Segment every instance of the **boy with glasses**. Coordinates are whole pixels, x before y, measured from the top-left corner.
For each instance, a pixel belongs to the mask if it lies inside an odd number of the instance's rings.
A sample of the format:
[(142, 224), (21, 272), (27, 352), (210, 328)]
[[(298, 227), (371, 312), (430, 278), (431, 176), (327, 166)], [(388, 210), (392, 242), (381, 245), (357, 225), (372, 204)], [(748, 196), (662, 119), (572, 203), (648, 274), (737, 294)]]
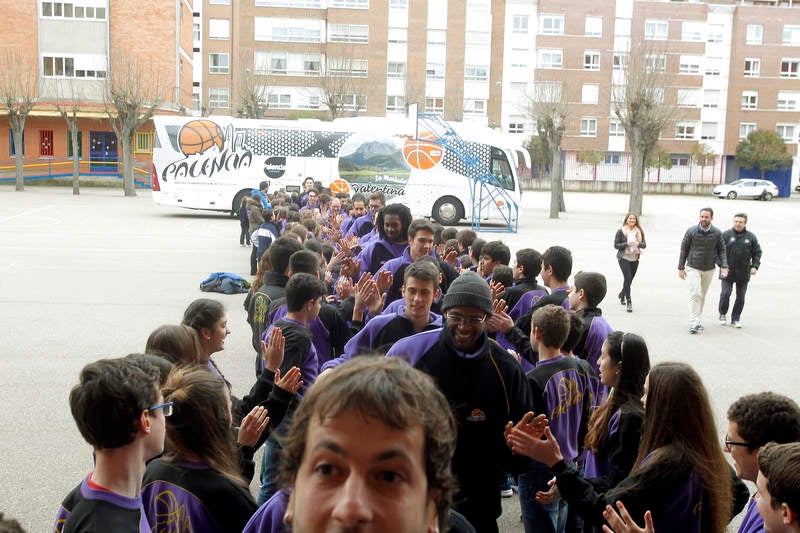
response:
[[(742, 396), (730, 406), (727, 414), (728, 428), (723, 447), (733, 460), (737, 476), (743, 479), (756, 483), (759, 469), (759, 451), (767, 442), (787, 443), (800, 441), (800, 407), (790, 398), (770, 392)], [(764, 531), (764, 523), (757, 509), (756, 498), (752, 498), (749, 503), (746, 514), (739, 529), (739, 533), (752, 533)]]
[(454, 500), (458, 511), (464, 514), (477, 531), (498, 531), (496, 520), (502, 511), (498, 487), (506, 472), (518, 472), (529, 462), (524, 457), (512, 456), (504, 441), (505, 424), (510, 420), (519, 420), (532, 406), (531, 394), (519, 364), (511, 355), (486, 334), (486, 319), (493, 311), (491, 292), (486, 282), (476, 273), (466, 272), (454, 280), (443, 299), (442, 308), (446, 326), (399, 340), (387, 353), (387, 357), (399, 357), (432, 376), (452, 406), (459, 428), (453, 465), (460, 489)]
[(54, 531), (87, 532), (93, 531), (144, 532), (151, 531), (144, 512), (140, 494), (145, 462), (163, 453), (165, 433), (165, 417), (172, 413), (172, 403), (164, 403), (159, 388), (160, 381), (158, 369), (146, 361), (123, 358), (98, 360), (85, 366), (80, 373), (79, 383), (70, 392), (69, 401), (71, 412), (83, 437), (94, 448), (95, 468), (63, 501), (56, 517)]

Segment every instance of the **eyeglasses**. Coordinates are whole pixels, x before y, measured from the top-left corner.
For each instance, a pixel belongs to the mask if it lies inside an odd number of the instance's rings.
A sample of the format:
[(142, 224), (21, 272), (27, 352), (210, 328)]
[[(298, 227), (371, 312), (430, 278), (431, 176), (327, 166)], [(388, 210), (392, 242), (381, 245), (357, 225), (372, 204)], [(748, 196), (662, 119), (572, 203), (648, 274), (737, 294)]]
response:
[(724, 441), (725, 448), (729, 451), (732, 446), (741, 446), (745, 447), (752, 448), (752, 443), (746, 442), (739, 442), (730, 440), (730, 437), (726, 434)]
[(173, 408), (174, 402), (168, 402), (154, 406), (149, 409), (150, 412), (153, 412), (161, 408), (165, 417), (170, 417), (173, 412)]
[(460, 315), (454, 314), (447, 314), (446, 317), (447, 321), (453, 323), (457, 325), (464, 324), (471, 326), (479, 326), (483, 324), (486, 319), (486, 315), (479, 317), (473, 316), (469, 317), (465, 317)]

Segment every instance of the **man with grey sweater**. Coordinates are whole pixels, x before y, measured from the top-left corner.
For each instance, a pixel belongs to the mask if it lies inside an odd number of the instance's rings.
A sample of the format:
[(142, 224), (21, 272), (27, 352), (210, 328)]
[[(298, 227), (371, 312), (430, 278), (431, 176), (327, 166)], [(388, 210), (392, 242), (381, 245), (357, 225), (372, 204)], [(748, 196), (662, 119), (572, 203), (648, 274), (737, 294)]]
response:
[(689, 300), (689, 317), (690, 321), (689, 334), (696, 334), (704, 329), (701, 320), (705, 299), (713, 277), (716, 265), (720, 266), (720, 278), (725, 278), (729, 272), (725, 250), (725, 244), (720, 230), (711, 224), (713, 217), (713, 209), (709, 207), (700, 209), (699, 224), (691, 227), (687, 230), (682, 240), (678, 268), (679, 278), (688, 280), (690, 293)]

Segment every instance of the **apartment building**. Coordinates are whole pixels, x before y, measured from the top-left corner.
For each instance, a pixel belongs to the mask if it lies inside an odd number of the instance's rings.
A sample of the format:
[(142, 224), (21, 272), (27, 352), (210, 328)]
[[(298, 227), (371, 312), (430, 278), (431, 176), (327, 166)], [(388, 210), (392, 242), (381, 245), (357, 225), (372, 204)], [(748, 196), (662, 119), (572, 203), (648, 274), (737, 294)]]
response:
[(330, 116), (330, 102), (341, 108), (338, 114), (381, 116), (406, 113), (408, 103), (417, 103), (420, 110), (439, 112), (452, 120), (472, 120), (500, 127), (505, 3), (501, 0), (472, 0), (465, 2), (449, 0), (256, 0), (245, 2), (226, 0), (204, 0), (195, 10), (199, 39), (195, 44), (204, 66), (200, 78), (195, 80), (195, 108), (203, 113), (247, 115), (247, 101), (255, 96), (263, 101), (259, 114), (270, 117), (309, 116)]
[[(18, 57), (36, 77), (38, 93), (38, 102), (25, 123), (24, 150), (26, 161), (63, 159), (73, 154), (67, 127), (56, 106), (78, 109), (79, 156), (91, 160), (92, 169), (113, 169), (120, 156), (116, 137), (110, 125), (103, 101), (108, 87), (109, 67), (118, 58), (137, 61), (143, 67), (142, 74), (150, 80), (159, 80), (163, 101), (162, 112), (175, 113), (192, 109), (192, 8), (190, 0), (139, 0), (135, 1), (85, 0), (17, 0), (8, 5), (5, 15), (0, 21), (1, 49), (5, 63)], [(14, 148), (5, 108), (0, 107), (0, 161), (14, 157)], [(152, 149), (152, 125), (145, 124), (137, 133), (134, 146), (137, 158), (149, 159)]]

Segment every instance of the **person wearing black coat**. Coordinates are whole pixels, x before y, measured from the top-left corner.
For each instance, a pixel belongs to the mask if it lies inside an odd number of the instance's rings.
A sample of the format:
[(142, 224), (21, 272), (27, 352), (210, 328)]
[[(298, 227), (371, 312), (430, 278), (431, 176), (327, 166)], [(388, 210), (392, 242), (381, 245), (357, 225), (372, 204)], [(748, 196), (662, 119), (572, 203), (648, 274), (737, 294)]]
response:
[(741, 328), (740, 318), (745, 302), (745, 297), (750, 277), (756, 274), (759, 267), (762, 251), (758, 240), (754, 234), (746, 229), (747, 217), (745, 213), (734, 214), (733, 227), (722, 234), (725, 245), (728, 267), (728, 275), (721, 280), (721, 291), (719, 303), (720, 324), (725, 325), (731, 296), (734, 284), (736, 288), (736, 295), (731, 314), (731, 326), (735, 328)]

